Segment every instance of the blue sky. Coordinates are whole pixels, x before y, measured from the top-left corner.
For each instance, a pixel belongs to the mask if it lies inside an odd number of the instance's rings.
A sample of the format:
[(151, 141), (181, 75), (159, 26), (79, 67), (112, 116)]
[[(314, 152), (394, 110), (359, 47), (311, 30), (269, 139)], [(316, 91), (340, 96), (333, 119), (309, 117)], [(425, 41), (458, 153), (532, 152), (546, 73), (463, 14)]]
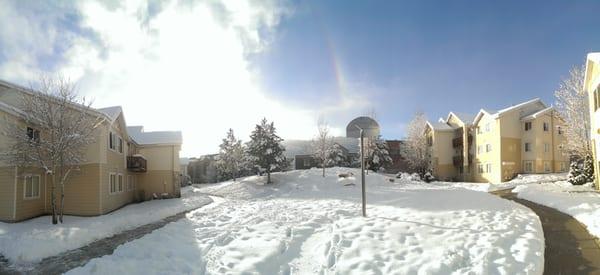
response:
[(583, 63), (586, 52), (600, 50), (600, 32), (598, 25), (600, 2), (583, 1), (380, 1), (312, 1), (297, 3), (296, 13), (278, 26), (278, 35), (270, 50), (255, 58), (255, 64), (263, 73), (263, 83), (273, 96), (302, 105), (327, 104), (327, 99), (337, 96), (336, 76), (332, 62), (336, 57), (342, 65), (346, 81), (367, 84), (365, 91), (353, 91), (368, 94), (386, 138), (399, 138), (404, 135), (402, 127), (416, 110), (422, 110), (432, 119), (447, 115), (448, 111), (476, 112), (483, 107), (495, 109), (537, 97), (549, 104), (553, 104), (553, 92), (562, 76), (566, 75), (570, 67)]
[(320, 116), (328, 122), (336, 134), (344, 134), (345, 124), (356, 116), (375, 113), (385, 139), (395, 139), (404, 137), (404, 127), (416, 111), (423, 111), (433, 120), (452, 111), (476, 113), (481, 107), (496, 109), (537, 97), (549, 104), (553, 103), (553, 92), (571, 67), (582, 64), (587, 53), (600, 50), (600, 33), (598, 29), (600, 1), (263, 1), (241, 0), (207, 1), (151, 1), (133, 0), (106, 2), (85, 1), (69, 2), (37, 2), (0, 0), (0, 78), (25, 85), (33, 84), (40, 74), (62, 74), (76, 82), (81, 94), (93, 99), (96, 107), (122, 105), (129, 125), (144, 125), (147, 130), (182, 130), (184, 139), (183, 157), (216, 152), (228, 128), (232, 128), (245, 141), (254, 125), (263, 117), (274, 120), (281, 136), (287, 139), (309, 139), (316, 134), (316, 123)]

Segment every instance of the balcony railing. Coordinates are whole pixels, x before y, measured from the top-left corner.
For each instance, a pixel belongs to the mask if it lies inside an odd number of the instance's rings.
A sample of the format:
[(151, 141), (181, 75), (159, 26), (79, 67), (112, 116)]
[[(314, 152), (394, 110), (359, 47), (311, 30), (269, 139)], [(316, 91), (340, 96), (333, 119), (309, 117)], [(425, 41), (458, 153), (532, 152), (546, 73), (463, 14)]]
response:
[(147, 170), (147, 161), (143, 156), (139, 155), (134, 155), (132, 156), (127, 156), (127, 169), (133, 172), (146, 172)]

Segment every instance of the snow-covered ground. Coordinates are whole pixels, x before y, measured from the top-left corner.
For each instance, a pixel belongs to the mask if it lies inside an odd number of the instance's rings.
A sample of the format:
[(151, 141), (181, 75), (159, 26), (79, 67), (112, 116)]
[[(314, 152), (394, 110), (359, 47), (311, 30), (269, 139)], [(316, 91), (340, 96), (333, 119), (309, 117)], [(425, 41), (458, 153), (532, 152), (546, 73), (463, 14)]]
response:
[(273, 174), (274, 185), (262, 185), (263, 177), (249, 177), (240, 182), (226, 182), (201, 189), (216, 196), (212, 204), (189, 213), (185, 219), (172, 223), (141, 238), (118, 247), (113, 254), (92, 260), (82, 267), (70, 271), (71, 274), (133, 274), (179, 273), (186, 274), (233, 274), (248, 273), (271, 274), (312, 274), (316, 273), (363, 274), (541, 274), (543, 270), (544, 239), (540, 221), (534, 213), (520, 205), (483, 192), (400, 180), (391, 183), (388, 177), (372, 173), (367, 176), (367, 219), (360, 216), (360, 183), (355, 178), (339, 179), (336, 173), (348, 171), (358, 174), (358, 170), (336, 168), (328, 170), (326, 178), (320, 176), (321, 170), (293, 171)]
[(513, 192), (517, 193), (518, 197), (557, 209), (572, 216), (580, 222), (587, 226), (588, 231), (595, 236), (600, 237), (600, 193), (594, 189), (591, 183), (580, 186), (574, 186), (565, 181), (557, 181), (538, 184), (522, 185), (515, 188)]
[(489, 192), (501, 190), (510, 189), (520, 185), (535, 184), (549, 182), (564, 181), (567, 177), (567, 173), (549, 173), (547, 174), (521, 174), (514, 178), (513, 180), (506, 182), (494, 184), (490, 183), (457, 182), (432, 182), (432, 184), (436, 185), (460, 188), (464, 188), (476, 191)]
[(157, 200), (136, 204), (132, 204), (106, 215), (94, 217), (86, 217), (64, 216), (65, 223), (52, 226), (50, 218), (46, 216), (36, 218), (22, 222), (10, 224), (0, 222), (0, 253), (11, 261), (15, 266), (27, 266), (39, 261), (44, 258), (86, 245), (96, 240), (111, 236), (117, 233), (160, 220), (166, 217), (211, 203), (212, 201), (209, 197), (200, 193), (198, 188), (190, 187), (181, 188), (182, 195), (181, 199)]

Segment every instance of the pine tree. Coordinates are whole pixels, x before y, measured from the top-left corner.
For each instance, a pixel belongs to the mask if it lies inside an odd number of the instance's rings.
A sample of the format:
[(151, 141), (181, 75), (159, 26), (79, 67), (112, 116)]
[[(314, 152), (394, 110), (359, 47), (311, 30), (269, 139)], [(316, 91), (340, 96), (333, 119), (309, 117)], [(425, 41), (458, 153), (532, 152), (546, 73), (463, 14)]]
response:
[(572, 184), (573, 185), (581, 185), (585, 184), (588, 180), (587, 176), (584, 172), (584, 169), (580, 168), (580, 162), (579, 160), (575, 160), (571, 162), (568, 177), (568, 182)]
[(327, 157), (327, 161), (326, 165), (329, 167), (335, 167), (333, 166), (341, 167), (348, 166), (349, 164), (346, 156), (340, 145), (338, 143), (334, 143), (333, 145), (328, 152)]
[(260, 168), (261, 172), (263, 171), (267, 173), (267, 184), (271, 182), (271, 172), (284, 169), (287, 164), (287, 162), (283, 154), (285, 150), (281, 143), (283, 139), (277, 136), (275, 127), (273, 122), (269, 123), (264, 117), (260, 124), (256, 125), (255, 130), (251, 133), (250, 140), (247, 144), (247, 153), (252, 164)]
[(367, 158), (368, 169), (376, 172), (387, 165), (393, 162), (389, 154), (389, 149), (386, 142), (380, 137), (378, 137), (370, 142), (369, 143), (369, 148)]
[(584, 176), (586, 180), (586, 182), (593, 182), (594, 180), (594, 173), (593, 160), (592, 156), (588, 154), (588, 155), (585, 156), (584, 160), (582, 173)]
[(219, 159), (217, 162), (217, 168), (219, 172), (219, 177), (224, 178), (232, 178), (234, 182), (239, 174), (243, 159), (243, 150), (241, 141), (236, 138), (232, 129), (228, 130), (226, 138), (224, 138), (220, 146)]

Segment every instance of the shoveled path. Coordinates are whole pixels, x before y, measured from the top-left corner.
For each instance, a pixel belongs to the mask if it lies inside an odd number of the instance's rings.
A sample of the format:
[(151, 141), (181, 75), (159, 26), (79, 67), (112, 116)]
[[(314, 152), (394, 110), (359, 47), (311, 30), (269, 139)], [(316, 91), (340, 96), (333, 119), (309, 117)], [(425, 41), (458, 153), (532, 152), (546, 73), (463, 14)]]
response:
[(585, 226), (572, 217), (555, 209), (526, 200), (518, 198), (515, 193), (512, 193), (512, 189), (493, 192), (492, 193), (506, 199), (512, 200), (529, 208), (538, 215), (542, 224), (546, 244), (544, 257), (545, 261), (544, 270), (544, 274), (600, 274), (600, 241), (589, 233)]
[[(129, 230), (125, 231), (107, 238), (95, 241), (85, 246), (50, 257), (44, 259), (29, 270), (16, 270), (7, 266), (8, 261), (0, 255), (0, 275), (9, 274), (61, 274), (77, 267), (83, 266), (92, 259), (112, 254), (115, 249), (120, 245), (140, 238), (150, 233), (155, 230), (163, 227), (168, 224), (179, 220), (185, 217), (187, 213), (198, 209), (206, 205), (199, 207), (173, 215), (156, 222), (148, 224)], [(3, 266), (2, 261), (6, 264)]]

